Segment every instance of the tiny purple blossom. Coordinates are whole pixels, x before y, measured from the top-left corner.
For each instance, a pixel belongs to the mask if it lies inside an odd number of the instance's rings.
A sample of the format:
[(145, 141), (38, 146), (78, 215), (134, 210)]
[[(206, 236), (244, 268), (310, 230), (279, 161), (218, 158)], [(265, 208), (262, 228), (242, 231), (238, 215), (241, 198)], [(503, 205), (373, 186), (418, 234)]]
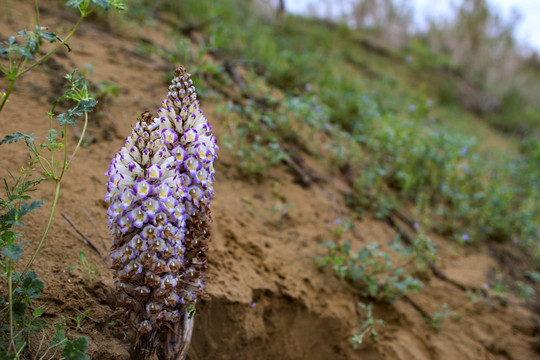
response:
[(175, 210), (179, 202), (178, 201), (178, 200), (171, 196), (170, 196), (168, 197), (167, 197), (166, 201), (162, 202), (162, 203), (164, 207), (168, 212), (172, 214)]
[(174, 156), (176, 161), (180, 163), (183, 163), (187, 157), (187, 153), (185, 149), (180, 145), (176, 145), (178, 146), (173, 147), (171, 151)]
[(159, 196), (160, 201), (165, 202), (166, 202), (172, 191), (170, 187), (165, 183), (160, 183), (162, 184), (157, 184), (155, 188), (154, 187), (155, 195)]
[(135, 193), (142, 199), (151, 194), (153, 188), (150, 182), (147, 181), (142, 179), (140, 179), (135, 183), (134, 187)]
[(128, 213), (128, 218), (136, 228), (142, 228), (144, 224), (148, 221), (148, 216), (146, 212), (140, 207), (137, 207)]
[(196, 176), (196, 172), (202, 168), (202, 166), (200, 162), (196, 159), (193, 157), (188, 157), (188, 158), (185, 162), (185, 167), (192, 177), (194, 177)]
[(184, 140), (189, 143), (192, 142), (196, 142), (198, 139), (198, 134), (196, 130), (192, 128), (189, 128), (184, 134)]
[(133, 193), (131, 189), (126, 188), (122, 194), (120, 194), (119, 199), (121, 203), (121, 206), (123, 210), (127, 210), (131, 205), (133, 203), (134, 197)]
[(166, 129), (162, 131), (163, 140), (167, 143), (169, 143), (171, 144), (176, 142), (178, 138), (178, 136), (176, 132), (171, 129)]
[(155, 180), (159, 179), (162, 177), (162, 173), (163, 174), (160, 166), (156, 164), (152, 164), (147, 170), (147, 174), (148, 178)]
[(127, 215), (122, 217), (120, 217), (117, 221), (117, 223), (120, 228), (121, 233), (123, 234), (127, 232), (131, 227), (131, 222)]
[(145, 212), (151, 220), (160, 209), (161, 207), (158, 201), (151, 198), (147, 198), (143, 203), (142, 207)]

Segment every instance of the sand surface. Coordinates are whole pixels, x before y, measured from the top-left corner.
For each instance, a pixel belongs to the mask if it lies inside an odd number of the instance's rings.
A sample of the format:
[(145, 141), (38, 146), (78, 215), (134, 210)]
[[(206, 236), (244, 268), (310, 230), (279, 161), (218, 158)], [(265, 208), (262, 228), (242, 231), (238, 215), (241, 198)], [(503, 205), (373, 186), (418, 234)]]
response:
[[(421, 293), (409, 295), (413, 302), (432, 315), (444, 303), (462, 315), (459, 321), (447, 320), (439, 331), (434, 330), (408, 301), (402, 300), (388, 304), (376, 304), (375, 316), (386, 323), (375, 344), (368, 341), (354, 351), (351, 340), (363, 315), (356, 305), (362, 298), (357, 290), (336, 278), (330, 271), (320, 271), (312, 257), (324, 254), (320, 241), (336, 239), (334, 221), (351, 216), (343, 198), (348, 189), (346, 182), (325, 172), (317, 160), (303, 154), (305, 166), (322, 175), (323, 180), (307, 188), (298, 184), (285, 166), (277, 166), (266, 178), (259, 181), (243, 179), (235, 169), (235, 161), (222, 145), (216, 169), (213, 234), (209, 255), (208, 297), (197, 305), (196, 325), (189, 359), (252, 359), (473, 360), (539, 360), (540, 320), (534, 300), (528, 304), (511, 297), (504, 301), (470, 303), (468, 295), (450, 282), (428, 275), (423, 277), (424, 288)], [(115, 308), (111, 272), (96, 252), (86, 245), (60, 214), (64, 214), (100, 248), (108, 247), (111, 241), (107, 227), (104, 172), (143, 110), (155, 111), (168, 90), (163, 77), (177, 66), (154, 56), (136, 55), (138, 37), (143, 36), (161, 46), (167, 46), (166, 28), (160, 26), (129, 35), (117, 33), (101, 23), (91, 21), (84, 24), (71, 43), (72, 53), (64, 51), (17, 83), (13, 96), (0, 116), (1, 135), (22, 131), (44, 138), (48, 127), (47, 113), (51, 101), (61, 93), (64, 74), (90, 63), (93, 69), (92, 81), (110, 81), (122, 88), (119, 97), (100, 106), (101, 114), (92, 116), (88, 134), (96, 140), (81, 149), (66, 176), (51, 231), (34, 267), (47, 286), (36, 305), (45, 306), (45, 319), (51, 323), (65, 319), (70, 337), (85, 335), (91, 340), (88, 354), (94, 359), (128, 359), (128, 349), (135, 336), (134, 331), (124, 324)], [(466, 247), (435, 237), (438, 253), (437, 266), (451, 279), (467, 286), (480, 288), (486, 283), (493, 283), (496, 268), (515, 270), (520, 260), (506, 254), (511, 250), (485, 245)], [(370, 242), (388, 243), (396, 234), (388, 224), (365, 217), (355, 220), (355, 231), (346, 235), (355, 250)], [(45, 200), (44, 207), (27, 218), (24, 234), (33, 243), (26, 247), (25, 260), (44, 229), (53, 194), (53, 184), (45, 181), (32, 197)], [(13, 7), (14, 20), (10, 23), (0, 14), (0, 39), (4, 39), (30, 24), (33, 1), (16, 1)], [(3, 178), (27, 163), (27, 155), (24, 144), (0, 146), (0, 174)], [(44, 0), (41, 22), (55, 29), (64, 29), (76, 19), (70, 13)], [(202, 108), (212, 124), (219, 139), (225, 131), (226, 118), (215, 111), (219, 101), (211, 97), (200, 97)], [(99, 274), (94, 281), (85, 281), (79, 259), (79, 250), (84, 250), (89, 263), (98, 267)], [(91, 311), (77, 330), (74, 318), (86, 310)], [(89, 219), (94, 221), (105, 242), (101, 242)], [(286, 215), (281, 211), (284, 205), (293, 203)], [(0, 89), (7, 87), (7, 80), (0, 78)]]

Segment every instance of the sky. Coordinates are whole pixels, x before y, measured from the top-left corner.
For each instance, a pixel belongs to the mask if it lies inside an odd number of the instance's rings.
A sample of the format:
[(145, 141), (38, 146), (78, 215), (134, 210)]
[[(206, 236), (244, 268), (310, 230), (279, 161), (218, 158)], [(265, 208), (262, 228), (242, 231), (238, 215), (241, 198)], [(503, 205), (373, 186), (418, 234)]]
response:
[[(504, 18), (508, 18), (513, 8), (521, 14), (521, 20), (518, 24), (516, 34), (517, 39), (521, 42), (532, 46), (538, 51), (540, 51), (540, 0), (488, 0), (489, 3), (496, 8), (498, 12), (504, 16)], [(431, 16), (446, 13), (450, 7), (451, 0), (410, 0), (414, 5), (416, 16), (416, 21), (420, 26), (426, 14)], [(288, 11), (297, 13), (301, 13), (307, 9), (308, 4), (316, 4), (318, 0), (285, 0)]]

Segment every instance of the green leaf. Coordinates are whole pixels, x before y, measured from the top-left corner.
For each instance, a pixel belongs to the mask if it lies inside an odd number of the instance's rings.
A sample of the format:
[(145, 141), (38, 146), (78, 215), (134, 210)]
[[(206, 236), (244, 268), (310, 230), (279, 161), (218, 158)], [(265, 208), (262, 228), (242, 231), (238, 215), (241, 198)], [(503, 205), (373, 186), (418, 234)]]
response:
[(83, 113), (87, 113), (91, 112), (98, 102), (94, 100), (81, 100), (79, 104), (75, 108), (67, 110), (66, 112), (59, 115), (56, 120), (62, 125), (68, 124), (69, 125), (75, 124), (74, 118), (83, 115)]
[(371, 282), (369, 283), (368, 284), (368, 288), (369, 294), (371, 297), (375, 297), (377, 294), (378, 289), (379, 287), (377, 283), (375, 282)]
[(23, 203), (19, 211), (19, 218), (39, 208), (40, 208), (43, 203), (43, 201), (41, 200), (36, 200), (38, 201), (33, 201), (29, 204), (27, 203)]
[(70, 341), (68, 341), (62, 345), (62, 350), (63, 348), (62, 355), (68, 360), (90, 360), (90, 357), (84, 353), (88, 346), (88, 341), (87, 337), (81, 337)]
[(20, 259), (20, 257), (24, 251), (23, 250), (23, 244), (10, 244), (5, 247), (1, 252), (1, 254), (11, 259), (16, 262)]
[(4, 46), (0, 44), (0, 56), (4, 58), (7, 58), (8, 51), (7, 50)]
[(15, 300), (13, 303), (12, 307), (13, 311), (13, 316), (15, 320), (17, 320), (23, 318), (26, 312), (28, 306), (22, 301)]
[[(31, 299), (35, 299), (39, 298), (39, 296), (44, 286), (44, 282), (37, 277), (34, 271), (30, 271), (24, 275), (18, 286), (15, 290), (15, 295), (18, 296), (22, 295), (27, 297)], [(20, 273), (17, 272), (13, 276), (15, 281), (19, 281)]]
[(43, 313), (44, 312), (44, 308), (42, 307), (38, 307), (40, 308), (36, 308), (33, 312), (32, 315), (35, 317), (40, 317)]
[(34, 134), (29, 135), (21, 133), (22, 132), (16, 132), (9, 135), (6, 135), (3, 140), (0, 141), (0, 145), (4, 144), (5, 143), (10, 143), (17, 142), (23, 139), (26, 139), (26, 143), (28, 144), (34, 141)]
[(110, 6), (114, 7), (117, 10), (122, 11), (127, 9), (127, 6), (125, 5), (124, 0), (109, 0)]
[(528, 271), (527, 274), (535, 283), (540, 284), (540, 272), (532, 271)]
[(71, 0), (66, 3), (66, 6), (71, 6), (75, 8), (77, 8), (82, 4), (84, 0)]
[(51, 341), (51, 346), (55, 346), (57, 345), (65, 339), (66, 331), (60, 328), (58, 328), (56, 333), (52, 340)]
[(92, 0), (92, 2), (105, 9), (106, 10), (110, 9), (109, 8), (109, 1), (105, 0)]
[(37, 332), (47, 327), (47, 323), (42, 319), (38, 317), (36, 318), (31, 319), (31, 321), (27, 321), (25, 318), (25, 323), (26, 329), (27, 331), (36, 332)]

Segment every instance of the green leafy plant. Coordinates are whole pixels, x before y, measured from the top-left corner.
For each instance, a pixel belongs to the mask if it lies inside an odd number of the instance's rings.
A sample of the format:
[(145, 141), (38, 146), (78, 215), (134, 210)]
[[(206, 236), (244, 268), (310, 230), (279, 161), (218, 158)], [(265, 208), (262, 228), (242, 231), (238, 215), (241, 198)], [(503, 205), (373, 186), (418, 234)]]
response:
[(455, 312), (449, 309), (448, 304), (444, 303), (441, 306), (439, 311), (435, 311), (434, 314), (430, 317), (429, 322), (430, 326), (437, 330), (437, 331), (441, 329), (447, 319), (452, 318), (456, 319), (459, 316)]
[(82, 324), (84, 320), (90, 312), (90, 309), (88, 309), (83, 312), (76, 315), (77, 316), (73, 319), (75, 322), (76, 326), (76, 330), (80, 331), (84, 330), (82, 328)]
[(85, 252), (81, 250), (79, 253), (80, 261), (80, 262), (82, 266), (83, 273), (83, 277), (86, 282), (90, 284), (95, 282), (96, 277), (99, 275), (99, 272), (95, 265), (92, 265), (87, 262)]
[(354, 349), (357, 349), (358, 346), (364, 343), (364, 339), (367, 335), (372, 342), (376, 342), (378, 334), (377, 328), (384, 327), (384, 322), (379, 319), (375, 319), (373, 316), (373, 311), (374, 307), (372, 303), (367, 305), (361, 302), (356, 305), (365, 312), (365, 319), (360, 322), (360, 326), (356, 334), (352, 337), (352, 341)]
[[(85, 337), (69, 340), (60, 325), (55, 326), (55, 335), (47, 348), (45, 344), (47, 324), (41, 317), (44, 312), (44, 307), (34, 308), (34, 300), (38, 299), (43, 288), (44, 284), (31, 269), (45, 242), (52, 223), (58, 202), (62, 180), (83, 141), (88, 122), (88, 115), (97, 103), (88, 90), (86, 82), (74, 72), (66, 75), (67, 91), (54, 102), (48, 114), (50, 128), (42, 141), (34, 135), (17, 132), (5, 136), (0, 142), (3, 146), (16, 142), (24, 141), (29, 152), (30, 159), (27, 167), (21, 167), (18, 175), (10, 174), (9, 178), (3, 179), (5, 195), (0, 200), (0, 273), (3, 282), (8, 283), (0, 299), (0, 357), (7, 359), (24, 359), (29, 352), (31, 334), (39, 331), (43, 334), (35, 352), (35, 358), (45, 359), (54, 357), (61, 348), (63, 358), (77, 360), (90, 359), (84, 352), (88, 346), (88, 341)], [(7, 90), (1, 93), (0, 102), (0, 112), (4, 109), (18, 79), (44, 62), (63, 46), (69, 47), (67, 42), (75, 33), (84, 19), (98, 8), (107, 10), (111, 7), (118, 9), (124, 8), (123, 2), (118, 0), (93, 0), (69, 1), (65, 4), (79, 9), (80, 17), (67, 36), (63, 39), (40, 24), (39, 1), (35, 0), (36, 24), (33, 30), (23, 30), (0, 44), (0, 71), (9, 83)], [(31, 199), (30, 193), (44, 180), (52, 180), (55, 184), (53, 199), (47, 223), (39, 241), (28, 261), (24, 264), (19, 264), (25, 246), (30, 241), (24, 239), (19, 229), (24, 225), (23, 218), (28, 214), (40, 208), (44, 201)], [(68, 144), (70, 125), (74, 125), (78, 117), (83, 117), (84, 124), (76, 146), (70, 151)], [(42, 55), (42, 46), (45, 42), (57, 43)], [(64, 107), (68, 102), (75, 105), (59, 114), (56, 110), (59, 105)]]
[[(29, 151), (30, 157), (28, 168), (22, 168), (18, 177), (12, 175), (10, 181), (4, 178), (5, 198), (0, 199), (0, 249), (3, 256), (0, 262), (2, 276), (7, 279), (7, 298), (3, 298), (2, 310), (9, 323), (3, 327), (1, 349), (5, 355), (20, 357), (28, 347), (29, 333), (46, 329), (46, 324), (34, 310), (31, 316), (27, 315), (33, 300), (38, 298), (44, 284), (30, 268), (35, 260), (44, 244), (55, 213), (63, 177), (80, 146), (88, 123), (88, 114), (97, 103), (88, 92), (86, 83), (74, 73), (66, 75), (68, 89), (55, 103), (49, 113), (50, 127), (44, 143), (34, 136), (18, 132), (5, 136), (0, 145), (24, 140)], [(22, 218), (29, 213), (38, 209), (43, 201), (32, 201), (30, 194), (43, 180), (53, 180), (56, 184), (53, 201), (47, 224), (42, 236), (29, 261), (25, 264), (22, 272), (15, 271), (15, 267), (23, 252), (23, 247), (28, 241), (23, 240), (18, 228), (24, 225)], [(76, 118), (84, 116), (84, 125), (81, 139), (70, 153), (67, 141), (69, 135), (68, 126), (74, 124)], [(65, 100), (73, 102), (76, 106), (59, 114), (55, 113), (56, 105)], [(34, 180), (32, 177), (36, 171), (38, 166), (43, 176)], [(55, 122), (61, 130), (60, 134), (55, 127)]]
[[(362, 295), (373, 299), (390, 301), (400, 297), (408, 291), (418, 291), (423, 287), (422, 283), (407, 271), (406, 266), (417, 258), (406, 251), (408, 258), (395, 265), (390, 257), (389, 252), (381, 250), (379, 244), (371, 243), (362, 247), (356, 254), (352, 251), (350, 243), (346, 239), (341, 246), (330, 241), (320, 244), (328, 249), (328, 254), (323, 257), (316, 257), (315, 260), (321, 269), (331, 266), (335, 275), (342, 279), (349, 281), (360, 290)], [(399, 253), (394, 250), (393, 255), (399, 257)], [(402, 250), (406, 249), (400, 246)]]
[[(39, 1), (35, 1), (36, 23), (34, 30), (22, 30), (17, 35), (11, 36), (0, 45), (0, 56), (8, 62), (0, 62), (0, 70), (9, 82), (8, 87), (0, 102), (0, 111), (3, 109), (14, 88), (15, 83), (20, 77), (44, 62), (49, 58), (63, 46), (66, 46), (68, 50), (71, 50), (67, 42), (76, 32), (83, 20), (99, 8), (105, 9), (114, 8), (118, 10), (126, 9), (123, 0), (70, 0), (65, 4), (79, 10), (80, 16), (78, 20), (66, 37), (62, 39), (55, 32), (47, 31), (49, 29), (40, 25)], [(36, 58), (44, 42), (56, 43), (56, 45), (43, 56)]]

